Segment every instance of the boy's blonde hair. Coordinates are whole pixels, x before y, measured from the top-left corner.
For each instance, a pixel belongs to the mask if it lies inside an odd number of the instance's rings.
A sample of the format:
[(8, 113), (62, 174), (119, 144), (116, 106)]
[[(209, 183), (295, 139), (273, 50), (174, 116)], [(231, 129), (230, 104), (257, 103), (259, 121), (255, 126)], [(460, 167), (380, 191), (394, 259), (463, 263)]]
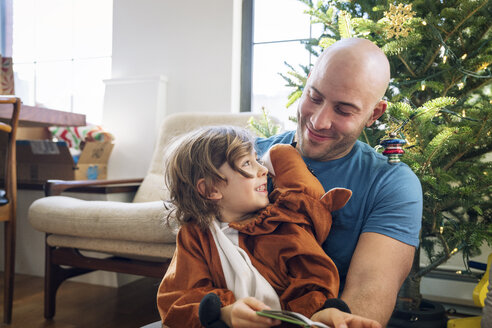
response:
[[(251, 178), (252, 176), (235, 165), (239, 158), (249, 154), (254, 150), (254, 138), (248, 131), (242, 128), (226, 126), (212, 126), (200, 128), (182, 136), (174, 142), (165, 164), (165, 183), (170, 192), (170, 201), (175, 207), (175, 213), (179, 226), (189, 222), (197, 223), (202, 228), (208, 227), (214, 217), (219, 214), (217, 202), (206, 197), (210, 192), (212, 187), (222, 183), (227, 183), (226, 179), (218, 170), (224, 163), (228, 163), (230, 167), (244, 176)], [(200, 193), (197, 188), (197, 183), (202, 177), (205, 181), (205, 196)]]

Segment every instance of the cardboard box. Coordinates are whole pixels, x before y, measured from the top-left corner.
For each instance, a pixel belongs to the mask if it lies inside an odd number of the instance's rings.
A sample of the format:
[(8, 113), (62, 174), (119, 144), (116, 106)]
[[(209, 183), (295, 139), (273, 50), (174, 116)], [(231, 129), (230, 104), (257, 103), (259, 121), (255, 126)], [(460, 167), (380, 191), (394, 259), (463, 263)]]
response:
[(19, 183), (43, 183), (49, 179), (76, 180), (84, 180), (107, 179), (107, 164), (114, 145), (110, 142), (87, 142), (84, 147), (77, 162), (75, 162), (65, 142), (63, 141), (54, 142), (45, 140), (17, 140), (17, 174)]

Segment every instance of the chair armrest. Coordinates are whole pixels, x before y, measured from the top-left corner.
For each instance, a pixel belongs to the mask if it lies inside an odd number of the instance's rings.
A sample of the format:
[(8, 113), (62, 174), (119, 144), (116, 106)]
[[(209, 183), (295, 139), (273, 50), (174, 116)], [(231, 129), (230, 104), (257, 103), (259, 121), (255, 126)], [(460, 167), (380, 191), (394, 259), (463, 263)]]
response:
[(36, 199), (28, 208), (28, 218), (33, 228), (39, 231), (51, 234), (98, 239), (141, 242), (150, 243), (176, 243), (176, 221), (170, 221), (168, 226), (167, 217), (172, 214), (173, 210), (168, 209), (163, 201), (158, 201), (131, 203), (115, 201), (83, 200), (62, 195)]
[(136, 179), (107, 180), (47, 180), (44, 185), (45, 196), (52, 196), (61, 195), (62, 192), (69, 189), (84, 187), (99, 186), (131, 185), (135, 186), (139, 186), (143, 180), (141, 177)]

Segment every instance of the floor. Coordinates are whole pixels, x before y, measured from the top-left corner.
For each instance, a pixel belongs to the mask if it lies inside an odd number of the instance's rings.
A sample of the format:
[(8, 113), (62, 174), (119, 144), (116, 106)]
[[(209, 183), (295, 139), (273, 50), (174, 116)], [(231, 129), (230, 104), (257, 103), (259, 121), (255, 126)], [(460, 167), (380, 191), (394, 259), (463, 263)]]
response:
[[(0, 323), (0, 327), (25, 328), (42, 328), (46, 327), (61, 328), (138, 328), (159, 320), (159, 316), (155, 302), (155, 296), (160, 280), (151, 278), (143, 278), (118, 288), (100, 286), (83, 283), (67, 281), (62, 284), (57, 294), (57, 305), (55, 317), (50, 320), (44, 319), (43, 314), (44, 283), (43, 278), (17, 274), (15, 282), (13, 316), (11, 326)], [(458, 308), (453, 312), (447, 306), (448, 317), (466, 317), (472, 313), (461, 314)], [(0, 316), (3, 316), (3, 295), (0, 295)], [(0, 272), (0, 291), (3, 291), (3, 272)], [(473, 315), (479, 315), (481, 310), (477, 310)]]
[[(115, 288), (68, 281), (64, 282), (60, 287), (57, 294), (56, 316), (50, 320), (44, 319), (43, 314), (44, 307), (43, 302), (44, 295), (43, 288), (44, 283), (43, 278), (17, 274), (15, 279), (13, 316), (11, 325), (0, 324), (0, 327), (25, 328), (39, 328), (43, 327), (66, 328), (113, 328), (136, 328), (159, 320), (159, 316), (155, 302), (155, 296), (160, 280), (150, 278), (143, 278), (119, 288)], [(3, 273), (0, 272), (0, 289), (3, 293)], [(0, 300), (1, 309), (0, 316), (3, 316), (3, 294)]]

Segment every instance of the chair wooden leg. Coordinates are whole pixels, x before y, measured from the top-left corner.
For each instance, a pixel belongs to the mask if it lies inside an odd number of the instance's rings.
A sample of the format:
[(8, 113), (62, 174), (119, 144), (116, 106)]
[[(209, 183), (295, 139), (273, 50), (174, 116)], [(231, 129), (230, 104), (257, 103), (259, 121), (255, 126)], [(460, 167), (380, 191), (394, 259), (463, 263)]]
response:
[(57, 272), (60, 267), (51, 263), (51, 253), (52, 247), (46, 244), (45, 255), (45, 283), (44, 306), (44, 318), (50, 319), (54, 316), (55, 312), (56, 300), (56, 292), (58, 288), (62, 281), (57, 281)]
[(15, 217), (11, 220), (5, 222), (4, 240), (5, 244), (5, 262), (4, 285), (4, 318), (3, 322), (10, 325), (12, 317), (13, 293), (14, 289), (15, 271)]
[(53, 253), (56, 249), (56, 247), (51, 247), (46, 242), (45, 255), (45, 283), (44, 306), (44, 316), (46, 319), (50, 319), (54, 317), (56, 308), (56, 294), (59, 287), (64, 281), (72, 277), (93, 271), (94, 270), (75, 268), (64, 268), (55, 263)]

